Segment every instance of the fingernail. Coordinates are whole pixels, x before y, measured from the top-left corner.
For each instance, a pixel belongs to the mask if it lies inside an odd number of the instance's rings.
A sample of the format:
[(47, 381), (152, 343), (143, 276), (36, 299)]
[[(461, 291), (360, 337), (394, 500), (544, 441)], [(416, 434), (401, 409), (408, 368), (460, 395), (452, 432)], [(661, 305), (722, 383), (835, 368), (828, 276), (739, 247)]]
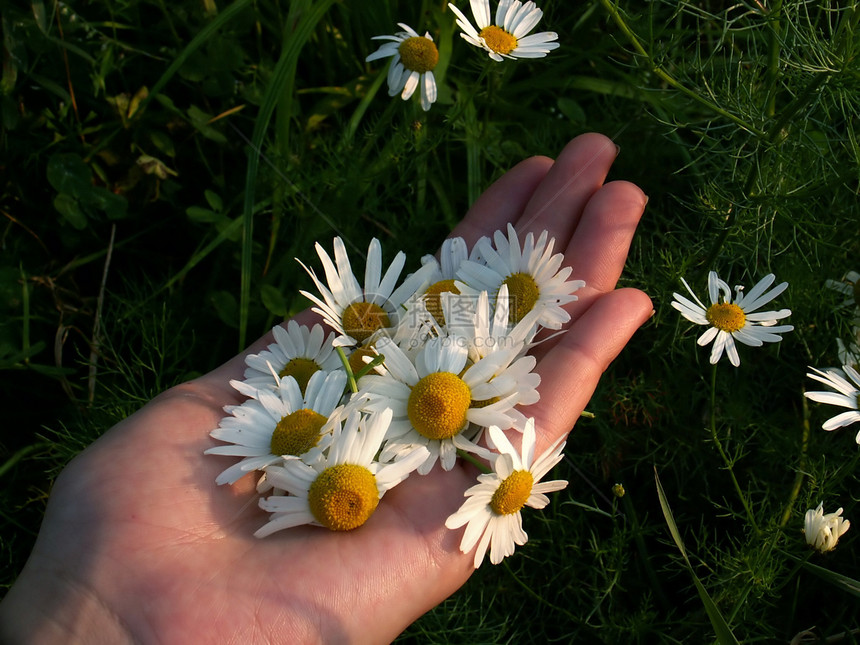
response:
[(616, 158), (620, 153), (621, 149), (619, 145), (617, 144), (615, 144), (616, 152)]
[(656, 309), (652, 309), (651, 314), (650, 312), (649, 318), (653, 317), (656, 313)]

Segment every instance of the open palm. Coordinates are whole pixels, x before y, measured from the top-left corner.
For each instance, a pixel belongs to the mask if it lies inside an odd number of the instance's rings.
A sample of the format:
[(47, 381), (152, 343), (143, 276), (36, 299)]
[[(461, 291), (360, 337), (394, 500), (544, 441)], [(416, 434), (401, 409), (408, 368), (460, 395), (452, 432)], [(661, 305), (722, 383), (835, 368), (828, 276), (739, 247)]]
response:
[[(0, 618), (12, 634), (32, 637), (35, 642), (277, 642), (389, 642), (412, 621), (459, 588), (472, 573), (472, 557), (458, 550), (462, 532), (445, 529), (444, 520), (459, 507), (475, 473), (464, 467), (413, 476), (387, 494), (374, 515), (360, 528), (345, 534), (307, 526), (290, 529), (258, 541), (252, 533), (267, 520), (252, 492), (256, 477), (248, 475), (233, 486), (215, 487), (214, 480), (231, 458), (203, 457), (203, 451), (214, 444), (209, 434), (223, 416), (223, 405), (240, 402), (228, 380), (242, 377), (244, 356), (238, 356), (213, 372), (164, 393), (112, 429), (69, 464), (57, 480), (38, 541), (23, 573), (0, 607)], [(523, 411), (536, 419), (539, 451), (570, 430), (590, 397), (602, 372), (652, 310), (647, 295), (633, 289), (614, 290), (646, 198), (636, 186), (625, 182), (604, 183), (617, 148), (601, 135), (583, 135), (570, 143), (556, 161), (535, 157), (519, 164), (485, 192), (453, 233), (470, 243), (512, 221), (519, 232), (548, 230), (577, 277), (588, 284), (568, 308), (573, 319), (565, 333), (538, 348), (541, 402)], [(249, 351), (258, 351), (272, 340), (263, 337)]]

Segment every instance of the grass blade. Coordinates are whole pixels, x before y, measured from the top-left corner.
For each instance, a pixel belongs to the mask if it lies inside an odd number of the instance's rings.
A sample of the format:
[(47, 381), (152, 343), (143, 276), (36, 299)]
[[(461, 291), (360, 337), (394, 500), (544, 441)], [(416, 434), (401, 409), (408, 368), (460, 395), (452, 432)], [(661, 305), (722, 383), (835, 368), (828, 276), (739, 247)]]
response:
[(250, 5), (250, 0), (237, 0), (202, 29), (188, 44), (161, 76), (141, 103), (135, 114), (139, 115), (143, 113), (144, 109), (149, 103), (164, 87), (194, 52), (198, 49), (226, 24), (233, 20), (237, 14)]
[(655, 478), (660, 504), (671, 535), (682, 555), (696, 587), (698, 593), (714, 629), (718, 642), (723, 645), (739, 643), (725, 619), (701, 582), (695, 574), (685, 550), (682, 539), (655, 468)]
[(244, 349), (246, 341), (251, 289), (253, 214), (256, 178), (259, 166), (263, 140), (275, 109), (287, 93), (292, 94), (293, 90), (292, 83), (300, 52), (318, 23), (335, 1), (325, 0), (311, 6), (306, 14), (300, 16), (290, 37), (285, 40), (285, 45), (261, 104), (251, 141), (248, 163), (244, 201), (239, 323), (239, 352)]

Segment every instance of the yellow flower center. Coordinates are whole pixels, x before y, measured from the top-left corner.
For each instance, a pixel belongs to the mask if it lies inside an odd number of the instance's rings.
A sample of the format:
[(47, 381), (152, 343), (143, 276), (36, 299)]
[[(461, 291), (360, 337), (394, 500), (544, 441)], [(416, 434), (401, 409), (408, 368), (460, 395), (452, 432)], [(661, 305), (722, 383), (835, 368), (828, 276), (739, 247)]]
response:
[(304, 395), (308, 383), (312, 375), (321, 369), (319, 365), (311, 359), (302, 357), (297, 357), (290, 360), (278, 374), (281, 378), (292, 376), (297, 382), (302, 393)]
[(707, 308), (706, 315), (706, 319), (716, 328), (730, 333), (735, 332), (743, 328), (746, 320), (744, 312), (737, 304), (731, 303), (716, 303)]
[(489, 505), (494, 512), (499, 515), (505, 515), (518, 512), (525, 504), (531, 494), (534, 482), (533, 476), (529, 471), (519, 470), (514, 472), (503, 480), (493, 495)]
[(360, 343), (364, 341), (378, 330), (388, 327), (390, 323), (388, 315), (383, 308), (376, 304), (365, 302), (357, 302), (346, 307), (343, 313), (343, 324), (345, 333), (354, 338)]
[(454, 279), (440, 281), (435, 283), (428, 288), (424, 295), (426, 308), (440, 325), (446, 325), (441, 302), (441, 293), (461, 294), (459, 290), (455, 285)]
[(328, 419), (311, 409), (301, 409), (282, 418), (276, 426), (271, 439), (270, 447), (272, 455), (287, 455), (300, 456), (318, 444), (321, 437), (321, 429)]
[(318, 522), (330, 530), (347, 531), (358, 527), (365, 523), (375, 510), (380, 500), (375, 477), (366, 467), (350, 464), (340, 464), (326, 468), (320, 473), (309, 488), (308, 500), (311, 513)]
[(404, 67), (409, 70), (420, 73), (424, 73), (433, 70), (437, 64), (439, 59), (438, 49), (430, 38), (420, 37), (411, 37), (406, 39), (399, 45), (398, 50)]
[(539, 289), (534, 279), (530, 274), (524, 273), (514, 273), (506, 278), (502, 283), (508, 286), (509, 298), (509, 321), (514, 324), (519, 322), (527, 314), (532, 310), (539, 299), (540, 293)]
[(434, 372), (424, 377), (412, 388), (408, 403), (408, 417), (413, 427), (425, 438), (439, 440), (451, 438), (462, 430), (468, 421), (466, 415), (471, 403), (471, 391), (464, 381), (455, 374), (448, 372)]
[(482, 29), (479, 33), (479, 37), (483, 39), (487, 46), (493, 51), (499, 54), (507, 55), (517, 47), (518, 41), (513, 35), (498, 26), (491, 25)]

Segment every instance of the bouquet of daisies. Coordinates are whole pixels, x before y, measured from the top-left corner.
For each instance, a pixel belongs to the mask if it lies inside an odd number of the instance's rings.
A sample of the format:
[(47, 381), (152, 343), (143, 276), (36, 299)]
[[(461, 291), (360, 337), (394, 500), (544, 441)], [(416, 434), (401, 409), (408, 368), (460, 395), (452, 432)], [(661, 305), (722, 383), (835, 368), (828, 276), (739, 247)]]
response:
[[(539, 401), (536, 359), (528, 353), (541, 329), (558, 330), (570, 319), (563, 306), (575, 300), (583, 281), (568, 279), (571, 273), (546, 232), (526, 235), (522, 242), (512, 226), (478, 241), (471, 250), (461, 237), (446, 240), (438, 257), (424, 256), (421, 268), (401, 280), (406, 257), (400, 251), (383, 274), (381, 245), (375, 238), (369, 245), (363, 285), (356, 279), (342, 239), (335, 238), (333, 258), (317, 243), (325, 280), (305, 265), (319, 293), (303, 292), (326, 324), (309, 328), (292, 321), (273, 329), (274, 342), (265, 351), (247, 356), (244, 380), (230, 382), (247, 400), (240, 405), (225, 406), (226, 415), (211, 436), (224, 443), (205, 452), (242, 458), (216, 477), (217, 484), (232, 484), (249, 472), (257, 471), (260, 507), (272, 515), (255, 534), (260, 538), (284, 529), (307, 524), (338, 531), (357, 529), (371, 517), (386, 492), (411, 476), (424, 476), (436, 465), (449, 472), (461, 457), (486, 470), (466, 493), (466, 502), (445, 523), (451, 529), (467, 526), (460, 547), (465, 554), (477, 546), (474, 565), (478, 567), (489, 548), (491, 561), (496, 564), (527, 540), (519, 515), (523, 505), (541, 509), (549, 502), (545, 494), (565, 487), (566, 481), (539, 481), (563, 457), (561, 440), (535, 459), (535, 425), (518, 408)], [(508, 437), (520, 435), (519, 451)]]

